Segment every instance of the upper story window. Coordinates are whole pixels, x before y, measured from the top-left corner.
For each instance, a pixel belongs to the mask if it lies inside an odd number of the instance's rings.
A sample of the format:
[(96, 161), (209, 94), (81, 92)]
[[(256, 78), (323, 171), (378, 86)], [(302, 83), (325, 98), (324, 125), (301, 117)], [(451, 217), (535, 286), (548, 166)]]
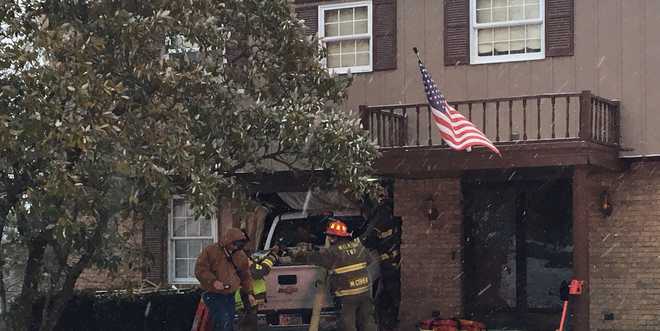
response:
[(181, 35), (177, 35), (170, 37), (166, 38), (166, 42), (168, 53), (172, 54), (189, 53), (194, 53), (199, 52), (199, 47), (196, 43), (191, 42)]
[(372, 5), (371, 1), (358, 2), (324, 5), (318, 7), (319, 38), (327, 49), (327, 58), (324, 63), (332, 73), (350, 73), (369, 72), (373, 70), (373, 63), (372, 59), (373, 49), (372, 26)]
[(166, 38), (166, 47), (168, 56), (183, 59), (187, 58), (188, 61), (197, 62), (200, 60), (200, 49), (198, 45), (188, 40), (181, 35), (174, 35)]
[(518, 61), (542, 59), (545, 57), (545, 51), (544, 0), (470, 0), (470, 63), (488, 63)]
[(168, 244), (168, 255), (169, 277), (170, 283), (175, 283), (196, 284), (198, 282), (194, 274), (194, 270), (197, 257), (206, 246), (217, 241), (217, 234), (215, 217), (206, 218), (206, 217), (194, 218), (192, 207), (182, 198), (173, 198), (170, 202), (170, 212), (168, 232), (169, 241)]

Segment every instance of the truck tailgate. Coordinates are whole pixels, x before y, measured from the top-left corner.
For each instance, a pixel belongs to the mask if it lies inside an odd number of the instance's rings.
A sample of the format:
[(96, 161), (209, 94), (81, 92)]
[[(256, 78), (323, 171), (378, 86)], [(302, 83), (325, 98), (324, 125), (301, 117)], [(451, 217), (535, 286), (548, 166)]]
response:
[[(265, 278), (266, 282), (267, 294), (266, 302), (260, 310), (289, 310), (312, 309), (314, 298), (316, 294), (318, 281), (325, 275), (325, 271), (320, 267), (309, 265), (298, 265), (294, 266), (275, 266)], [(334, 305), (329, 294), (326, 289), (323, 300), (322, 308), (332, 308)]]

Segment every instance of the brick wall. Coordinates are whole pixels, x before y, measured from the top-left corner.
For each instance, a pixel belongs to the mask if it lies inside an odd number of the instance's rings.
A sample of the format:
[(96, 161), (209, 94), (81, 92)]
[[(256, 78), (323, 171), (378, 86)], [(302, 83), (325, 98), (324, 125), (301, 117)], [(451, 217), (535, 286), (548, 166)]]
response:
[[(462, 312), (461, 276), (462, 272), (461, 264), (462, 220), (461, 187), (459, 178), (447, 179), (396, 180), (394, 191), (395, 214), (402, 217), (402, 244), (401, 249), (402, 257), (401, 268), (402, 294), (400, 316), (401, 324), (399, 330), (415, 330), (414, 326), (418, 321), (430, 318), (432, 311), (437, 310), (447, 317), (460, 316)], [(433, 197), (434, 204), (440, 213), (437, 221), (431, 223), (425, 213), (425, 199)]]
[(117, 231), (126, 238), (127, 242), (126, 246), (118, 249), (118, 253), (122, 258), (122, 262), (116, 272), (110, 272), (106, 270), (99, 270), (95, 268), (86, 269), (80, 276), (76, 283), (76, 288), (81, 289), (97, 289), (101, 290), (114, 289), (123, 289), (139, 287), (142, 277), (142, 261), (141, 257), (142, 241), (142, 226), (141, 222), (124, 221), (113, 231)]
[[(660, 162), (634, 162), (628, 171), (616, 174), (595, 174), (591, 176), (595, 189), (609, 188), (614, 209), (612, 215), (606, 219), (598, 210), (597, 203), (590, 204), (589, 211), (590, 233), (590, 315), (590, 329), (596, 331), (655, 331), (660, 330)], [(608, 321), (604, 320), (604, 313), (613, 313), (615, 320)], [(596, 195), (600, 192), (592, 192)]]

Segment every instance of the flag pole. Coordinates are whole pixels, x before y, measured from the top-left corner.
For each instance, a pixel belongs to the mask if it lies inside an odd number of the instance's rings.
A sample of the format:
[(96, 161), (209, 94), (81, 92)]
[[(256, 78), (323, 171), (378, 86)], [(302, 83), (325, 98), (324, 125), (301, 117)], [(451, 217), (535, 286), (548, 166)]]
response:
[(422, 61), (420, 57), (419, 52), (417, 47), (413, 47), (413, 50), (415, 54), (416, 55), (419, 62), (421, 63)]

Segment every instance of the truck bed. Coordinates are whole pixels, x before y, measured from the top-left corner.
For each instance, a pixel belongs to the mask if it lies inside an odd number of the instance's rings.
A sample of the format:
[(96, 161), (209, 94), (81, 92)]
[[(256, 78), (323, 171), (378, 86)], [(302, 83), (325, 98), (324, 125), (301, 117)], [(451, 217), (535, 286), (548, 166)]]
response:
[[(319, 267), (311, 265), (288, 265), (284, 266), (274, 266), (269, 274), (265, 277), (267, 292), (266, 303), (259, 309), (263, 311), (272, 311), (312, 309), (314, 298), (317, 292), (318, 284), (322, 281), (326, 274), (325, 270)], [(326, 290), (323, 298), (322, 309), (326, 310), (334, 308), (334, 304), (327, 290)]]

